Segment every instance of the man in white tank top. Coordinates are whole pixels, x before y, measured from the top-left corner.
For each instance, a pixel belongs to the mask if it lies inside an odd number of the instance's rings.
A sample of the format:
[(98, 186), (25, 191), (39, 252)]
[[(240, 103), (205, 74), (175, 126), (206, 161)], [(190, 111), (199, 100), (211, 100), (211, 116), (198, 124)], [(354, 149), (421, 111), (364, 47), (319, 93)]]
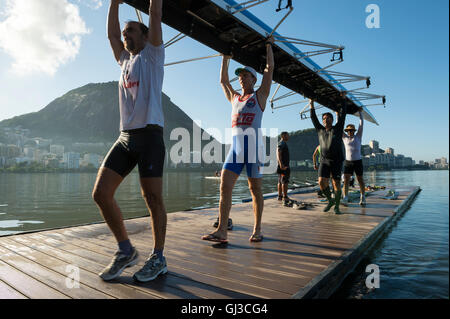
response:
[(158, 275), (168, 272), (163, 252), (165, 239), (167, 218), (162, 196), (162, 177), (165, 153), (163, 134), (163, 115), (161, 101), (164, 59), (164, 48), (161, 23), (162, 13), (162, 0), (150, 0), (149, 9), (150, 23), (148, 27), (144, 24), (136, 21), (127, 22), (121, 33), (118, 15), (119, 7), (123, 0), (111, 0), (108, 15), (107, 29), (109, 41), (115, 58), (121, 68), (121, 74), (119, 84), (120, 136), (107, 155), (98, 173), (92, 196), (99, 208), (103, 217), (114, 235), (119, 247), (112, 261), (99, 275), (103, 280), (107, 281), (117, 278), (125, 268), (135, 265), (138, 260), (138, 253), (131, 244), (124, 224), (121, 211), (114, 198), (115, 191), (126, 176), (138, 165), (142, 194), (150, 211), (152, 222), (154, 245), (152, 254), (145, 263), (144, 267), (134, 274), (133, 278), (138, 281), (147, 281), (155, 279)]
[(257, 80), (256, 71), (250, 67), (238, 68), (235, 73), (239, 76), (239, 82), (242, 89), (242, 95), (235, 91), (229, 82), (228, 68), (230, 56), (223, 56), (220, 77), (220, 82), (227, 100), (231, 103), (232, 107), (231, 121), (233, 140), (232, 146), (223, 167), (221, 178), (219, 213), (219, 223), (217, 228), (213, 233), (203, 236), (201, 239), (216, 242), (227, 243), (227, 229), (232, 200), (232, 190), (244, 166), (246, 167), (249, 186), (253, 201), (254, 223), (253, 231), (249, 241), (254, 242), (260, 242), (263, 238), (261, 231), (261, 224), (264, 201), (261, 188), (262, 182), (261, 168), (263, 159), (262, 141), (259, 141), (262, 116), (266, 106), (266, 101), (270, 93), (274, 64), (273, 51), (272, 53), (273, 37), (266, 42), (266, 64), (260, 88), (255, 92), (254, 87)]

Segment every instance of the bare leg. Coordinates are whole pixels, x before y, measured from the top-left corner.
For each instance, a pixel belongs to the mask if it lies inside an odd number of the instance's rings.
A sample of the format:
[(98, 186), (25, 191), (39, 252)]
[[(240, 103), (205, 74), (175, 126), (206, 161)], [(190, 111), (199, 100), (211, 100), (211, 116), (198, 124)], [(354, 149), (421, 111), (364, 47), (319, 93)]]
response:
[(358, 176), (358, 175), (356, 176), (359, 184), (360, 190), (361, 195), (364, 195), (365, 193), (365, 185), (364, 181), (363, 176)]
[(321, 177), (319, 177), (319, 186), (322, 191), (323, 191), (327, 188), (329, 187), (329, 178)]
[(289, 183), (285, 183), (283, 184), (282, 185), (282, 189), (284, 198), (287, 198), (288, 184)]
[(351, 176), (350, 174), (344, 174), (344, 190), (343, 188), (344, 197), (347, 197), (348, 196), (349, 184)]
[(228, 220), (230, 213), (232, 201), (232, 191), (239, 175), (227, 169), (223, 169), (221, 176), (220, 194), (219, 211), (219, 224), (216, 230), (212, 234), (222, 239), (227, 239), (227, 234)]
[[(248, 178), (248, 182), (250, 191), (252, 195), (252, 202), (253, 206), (254, 218), (255, 223), (254, 224), (253, 235), (261, 235), (261, 225), (264, 202), (261, 186), (262, 186), (262, 178)], [(287, 184), (282, 184), (285, 185)]]
[(336, 193), (341, 191), (341, 180), (332, 178), (331, 181), (333, 183), (334, 193), (336, 196)]
[(102, 215), (105, 221), (115, 237), (117, 242), (119, 242), (129, 239), (123, 222), (122, 214), (119, 207), (114, 199), (114, 195), (117, 188), (123, 180), (122, 176), (110, 169), (105, 167), (101, 167), (98, 172), (97, 179), (92, 194), (94, 200), (99, 208)]
[(339, 179), (334, 179), (333, 177), (332, 181), (333, 187), (336, 195), (336, 192), (341, 191), (341, 184)]
[(141, 188), (141, 192), (144, 198), (152, 219), (152, 229), (154, 241), (154, 249), (162, 250), (164, 248), (166, 232), (167, 221), (167, 217), (165, 208), (163, 200), (162, 191), (163, 182), (161, 177), (151, 177), (147, 178), (140, 178)]

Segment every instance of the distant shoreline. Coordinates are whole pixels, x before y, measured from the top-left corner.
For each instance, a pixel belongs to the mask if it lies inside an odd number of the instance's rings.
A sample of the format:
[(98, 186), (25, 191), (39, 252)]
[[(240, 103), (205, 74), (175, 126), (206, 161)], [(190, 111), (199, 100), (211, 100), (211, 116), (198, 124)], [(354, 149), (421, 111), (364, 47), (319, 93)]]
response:
[[(42, 173), (97, 173), (99, 169), (93, 168), (70, 169), (52, 168), (31, 168), (22, 167), (18, 168), (6, 168), (0, 169), (0, 173), (8, 174)], [(211, 172), (213, 175), (215, 171), (221, 170), (221, 167), (215, 168), (165, 168), (163, 172)], [(375, 172), (394, 171), (421, 171), (434, 170), (438, 171), (443, 170), (449, 170), (444, 168), (440, 169), (422, 168), (424, 167), (416, 168), (413, 167), (409, 168), (405, 168), (383, 169), (369, 169), (363, 171), (366, 172), (370, 172), (377, 171)], [(295, 167), (290, 169), (293, 171), (297, 171), (314, 172), (315, 170), (311, 168), (303, 168)]]

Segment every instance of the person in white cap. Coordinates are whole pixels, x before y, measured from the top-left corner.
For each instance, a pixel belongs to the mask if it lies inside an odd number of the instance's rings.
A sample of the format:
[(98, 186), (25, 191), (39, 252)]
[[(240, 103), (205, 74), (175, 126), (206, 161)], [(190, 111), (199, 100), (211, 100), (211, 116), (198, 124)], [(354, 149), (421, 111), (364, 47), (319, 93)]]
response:
[(219, 212), (219, 224), (214, 232), (201, 237), (205, 240), (222, 243), (227, 243), (227, 229), (232, 200), (232, 190), (244, 166), (246, 167), (249, 187), (252, 197), (255, 223), (252, 234), (249, 240), (253, 242), (262, 242), (261, 224), (264, 201), (261, 188), (262, 182), (262, 170), (263, 159), (261, 126), (262, 116), (266, 106), (266, 101), (270, 93), (274, 66), (274, 61), (272, 47), (274, 38), (270, 37), (266, 42), (266, 65), (261, 84), (258, 90), (254, 89), (257, 79), (257, 73), (253, 68), (246, 66), (238, 69), (234, 72), (239, 78), (239, 82), (242, 89), (241, 94), (234, 90), (229, 81), (228, 68), (230, 56), (223, 55), (220, 76), (220, 82), (227, 100), (231, 103), (232, 107), (231, 121), (233, 140), (232, 146), (224, 163), (221, 176)]
[(365, 193), (365, 186), (363, 176), (363, 168), (361, 152), (361, 148), (363, 129), (363, 124), (364, 122), (362, 112), (362, 108), (359, 109), (360, 121), (357, 133), (355, 134), (356, 130), (354, 124), (348, 124), (345, 129), (342, 137), (345, 147), (344, 177), (344, 197), (341, 204), (348, 205), (348, 192), (350, 179), (354, 172), (355, 173), (360, 187), (360, 206), (366, 206)]

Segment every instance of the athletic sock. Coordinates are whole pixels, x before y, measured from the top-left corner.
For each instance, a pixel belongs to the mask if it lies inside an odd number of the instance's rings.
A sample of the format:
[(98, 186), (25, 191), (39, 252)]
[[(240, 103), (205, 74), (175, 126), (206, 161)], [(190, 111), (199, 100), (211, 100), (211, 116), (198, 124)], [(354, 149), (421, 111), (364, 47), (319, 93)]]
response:
[(160, 261), (162, 262), (163, 260), (163, 249), (153, 249), (153, 250), (152, 254), (156, 254)]
[(118, 243), (119, 249), (121, 252), (127, 255), (131, 255), (132, 251), (132, 247), (133, 248), (129, 239), (122, 241)]
[(332, 199), (331, 196), (331, 192), (329, 187), (326, 187), (322, 192), (326, 197), (329, 202), (331, 203)]

